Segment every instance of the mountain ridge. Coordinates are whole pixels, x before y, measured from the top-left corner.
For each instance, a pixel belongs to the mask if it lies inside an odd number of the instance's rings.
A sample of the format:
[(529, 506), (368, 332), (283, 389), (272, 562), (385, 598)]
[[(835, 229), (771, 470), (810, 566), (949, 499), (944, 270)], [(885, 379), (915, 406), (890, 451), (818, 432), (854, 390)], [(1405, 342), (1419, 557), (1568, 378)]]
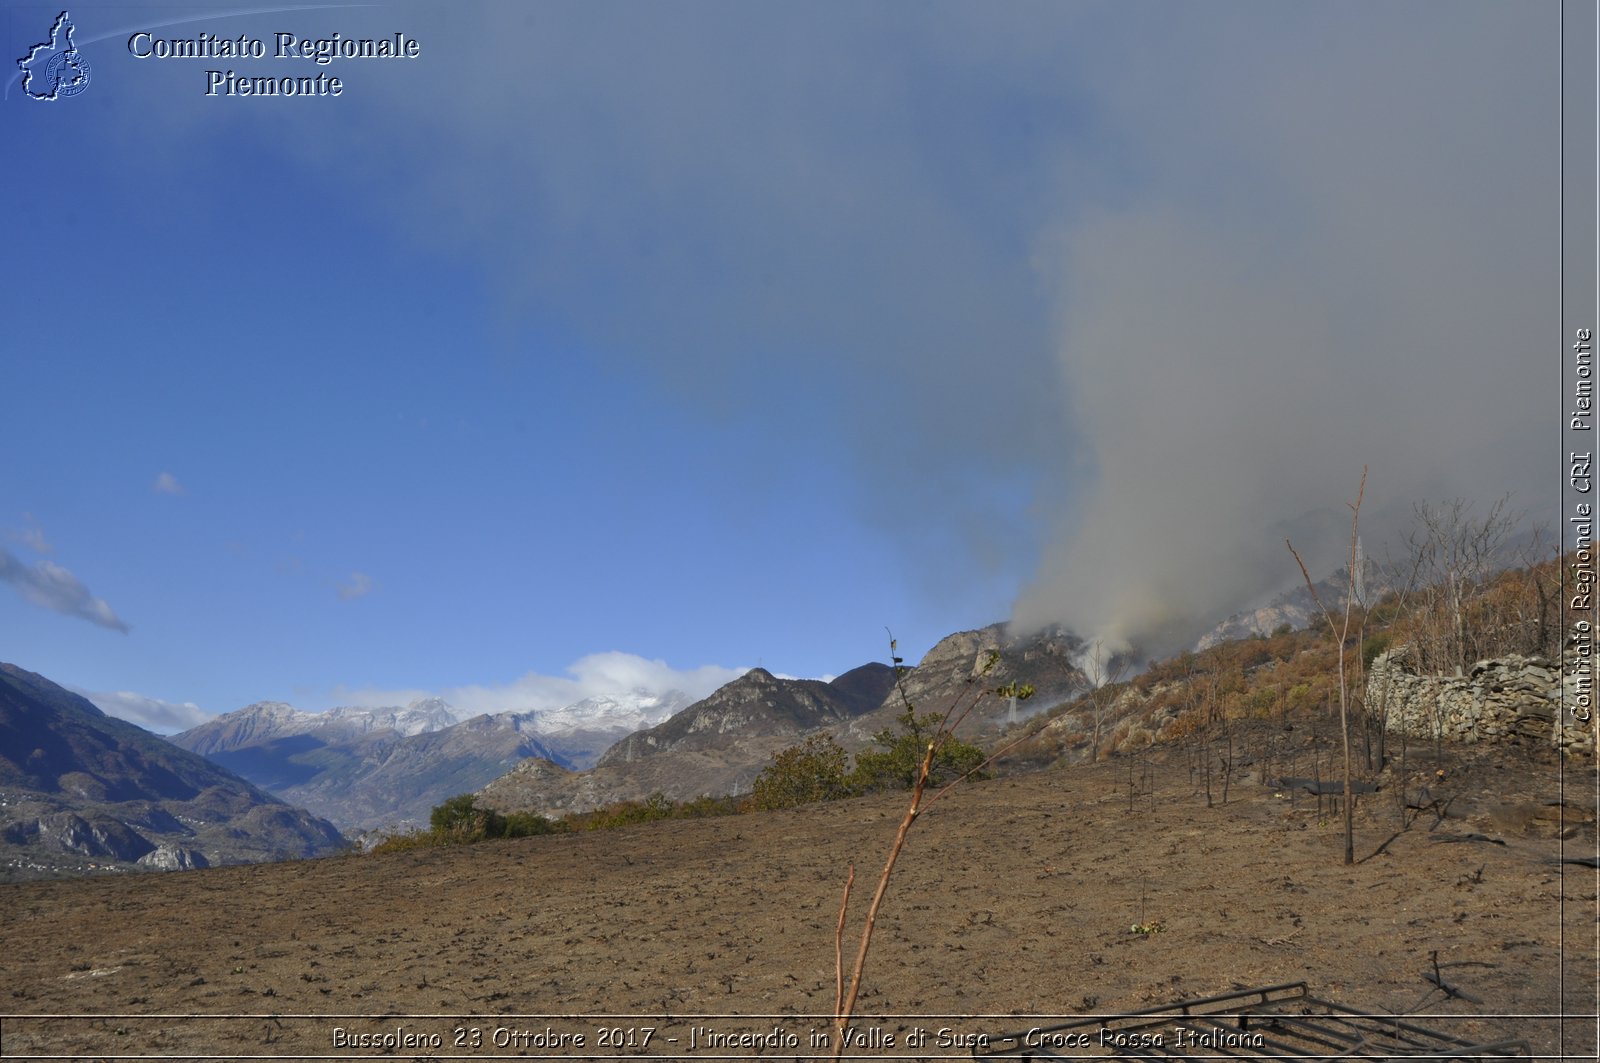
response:
[(587, 772), (571, 772), (549, 763), (525, 762), (476, 792), (486, 805), (502, 811), (558, 816), (659, 794), (675, 801), (748, 792), (759, 774), (779, 752), (811, 734), (829, 730), (849, 750), (871, 747), (880, 732), (894, 730), (908, 700), (920, 712), (942, 712), (956, 701), (976, 703), (959, 728), (963, 737), (992, 736), (1011, 721), (1012, 704), (984, 693), (1010, 681), (1030, 685), (1037, 690), (1028, 714), (1052, 707), (1089, 687), (1078, 661), (1085, 649), (1082, 640), (1059, 628), (1023, 633), (999, 623), (942, 638), (914, 669), (874, 663), (847, 672), (831, 681), (782, 679), (763, 669), (754, 669), (653, 728), (621, 739)]
[(344, 848), (346, 841), (335, 825), (289, 805), (198, 755), (181, 749), (131, 723), (108, 715), (84, 698), (21, 666), (0, 662), (0, 849), (7, 863), (0, 876), (15, 877), (85, 869), (180, 868), (319, 855)]
[(879, 707), (893, 689), (895, 673), (889, 665), (869, 662), (830, 681), (781, 678), (762, 668), (752, 669), (654, 727), (634, 733), (616, 742), (588, 771), (570, 771), (547, 761), (526, 761), (478, 791), (488, 805), (551, 816), (589, 811), (618, 801), (642, 799), (657, 793), (675, 801), (747, 791), (774, 755), (804, 735), (829, 725), (842, 726), (854, 717)]
[(527, 758), (542, 758), (564, 768), (588, 767), (620, 737), (690, 703), (688, 695), (676, 690), (657, 692), (638, 688), (590, 697), (556, 710), (523, 710), (463, 717), (441, 698), (419, 698), (402, 707), (339, 707), (315, 714), (278, 702), (256, 702), (168, 738), (174, 745), (201, 754), (282, 798), (355, 831), (405, 828), (427, 822), (432, 808), (455, 794), (478, 789)]
[(654, 727), (631, 734), (608, 749), (594, 765), (598, 768), (630, 763), (659, 753), (715, 747), (718, 737), (738, 729), (746, 737), (802, 734), (831, 722), (843, 722), (878, 707), (893, 686), (894, 672), (888, 665), (870, 663), (851, 670), (833, 680), (781, 679), (763, 668), (754, 668)]

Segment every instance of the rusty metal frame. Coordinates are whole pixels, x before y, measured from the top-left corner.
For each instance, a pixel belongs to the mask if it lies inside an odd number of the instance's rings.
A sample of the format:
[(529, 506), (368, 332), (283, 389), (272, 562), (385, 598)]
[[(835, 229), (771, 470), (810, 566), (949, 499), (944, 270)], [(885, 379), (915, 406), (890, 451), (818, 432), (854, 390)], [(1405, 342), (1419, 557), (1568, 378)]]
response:
[(1439, 1063), (1531, 1056), (1530, 1046), (1524, 1039), (1475, 1043), (1415, 1024), (1401, 1016), (1375, 1015), (1311, 996), (1305, 981), (1242, 990), (1215, 996), (1184, 1000), (1135, 1012), (1080, 1019), (1057, 1025), (990, 1036), (972, 1052), (975, 1059), (999, 1061), (1018, 1059), (1048, 1061), (1115, 1059), (1151, 1062), (1230, 1057), (1249, 1060), (1288, 1059), (1299, 1061), (1409, 1061)]

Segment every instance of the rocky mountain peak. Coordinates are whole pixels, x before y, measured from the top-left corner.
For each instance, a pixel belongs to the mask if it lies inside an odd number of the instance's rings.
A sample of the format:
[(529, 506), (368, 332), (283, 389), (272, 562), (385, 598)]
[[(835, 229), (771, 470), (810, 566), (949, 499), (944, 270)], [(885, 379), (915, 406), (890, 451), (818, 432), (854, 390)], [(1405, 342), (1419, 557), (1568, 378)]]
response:
[(300, 711), (286, 703), (275, 701), (262, 701), (252, 703), (237, 711), (237, 716), (279, 721), (295, 720), (301, 717), (311, 715)]
[(631, 734), (610, 748), (597, 762), (596, 767), (623, 764), (669, 752), (724, 750), (757, 739), (797, 736), (824, 726), (844, 722), (878, 707), (893, 687), (893, 670), (880, 663), (857, 668), (833, 681), (781, 679), (763, 668), (752, 669), (707, 697), (652, 728)]
[(255, 741), (264, 741), (277, 736), (302, 732), (315, 724), (318, 717), (314, 714), (302, 712), (285, 703), (270, 701), (262, 701), (213, 719), (173, 737), (175, 744), (201, 755)]
[(954, 633), (943, 638), (925, 654), (919, 667), (926, 667), (958, 660), (974, 660), (987, 651), (1000, 649), (1004, 639), (1006, 624), (993, 624), (980, 629)]

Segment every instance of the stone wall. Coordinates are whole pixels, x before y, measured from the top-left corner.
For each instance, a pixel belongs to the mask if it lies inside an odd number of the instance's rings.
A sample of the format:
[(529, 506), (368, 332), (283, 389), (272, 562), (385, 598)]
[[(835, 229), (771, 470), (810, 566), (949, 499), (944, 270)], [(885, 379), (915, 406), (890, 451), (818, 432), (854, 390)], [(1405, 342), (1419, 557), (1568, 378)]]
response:
[(1595, 719), (1580, 724), (1571, 714), (1581, 694), (1593, 699), (1592, 670), (1576, 643), (1568, 642), (1559, 673), (1548, 658), (1513, 655), (1480, 661), (1464, 676), (1418, 675), (1408, 646), (1376, 656), (1368, 672), (1366, 705), (1386, 714), (1388, 729), (1416, 736), (1466, 742), (1549, 742), (1570, 752), (1593, 755), (1596, 748)]

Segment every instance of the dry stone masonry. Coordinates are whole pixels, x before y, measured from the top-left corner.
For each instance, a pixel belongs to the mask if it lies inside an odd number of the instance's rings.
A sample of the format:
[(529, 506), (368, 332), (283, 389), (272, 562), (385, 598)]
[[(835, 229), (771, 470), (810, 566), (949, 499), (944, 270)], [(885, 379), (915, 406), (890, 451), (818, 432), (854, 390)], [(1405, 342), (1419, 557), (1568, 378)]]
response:
[(1550, 742), (1568, 752), (1594, 755), (1596, 747), (1595, 721), (1579, 722), (1572, 713), (1581, 693), (1587, 701), (1587, 666), (1576, 642), (1568, 642), (1559, 672), (1547, 657), (1512, 655), (1479, 661), (1463, 676), (1418, 675), (1410, 648), (1403, 646), (1375, 657), (1369, 670), (1366, 695), (1367, 706), (1386, 713), (1388, 729), (1416, 736), (1466, 742)]

